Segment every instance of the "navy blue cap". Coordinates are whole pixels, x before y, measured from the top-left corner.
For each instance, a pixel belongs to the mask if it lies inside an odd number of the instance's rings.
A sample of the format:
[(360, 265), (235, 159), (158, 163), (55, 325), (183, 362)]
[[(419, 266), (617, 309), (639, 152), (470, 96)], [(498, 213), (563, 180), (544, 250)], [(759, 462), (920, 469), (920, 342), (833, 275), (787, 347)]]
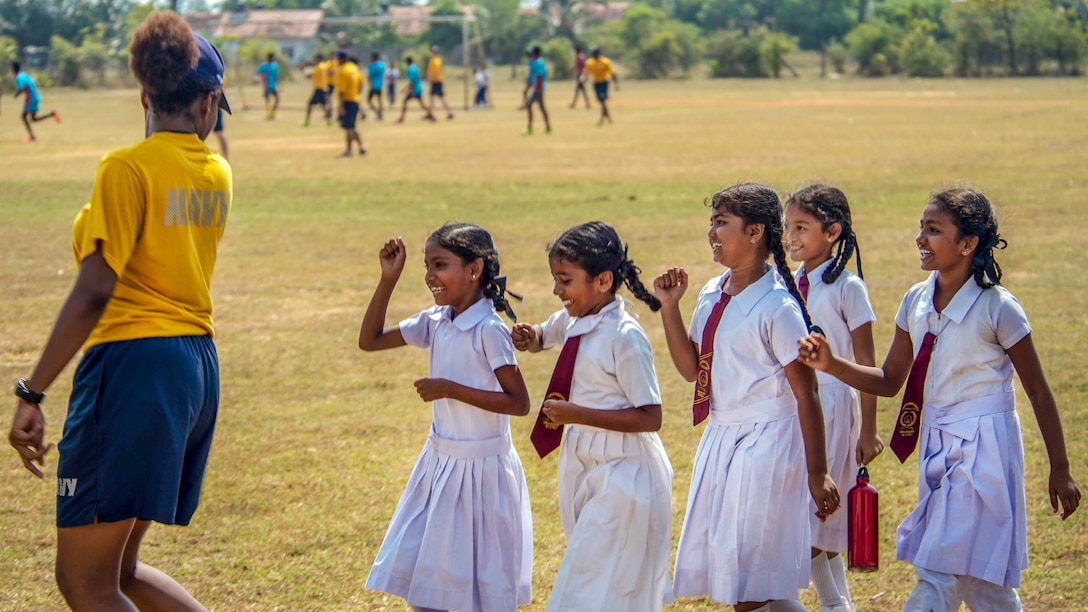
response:
[[(223, 87), (225, 71), (222, 57), (217, 49), (212, 44), (199, 34), (194, 33), (200, 54), (198, 63), (191, 73), (197, 80)], [(232, 114), (224, 91), (219, 100), (219, 108), (225, 110), (228, 114)]]

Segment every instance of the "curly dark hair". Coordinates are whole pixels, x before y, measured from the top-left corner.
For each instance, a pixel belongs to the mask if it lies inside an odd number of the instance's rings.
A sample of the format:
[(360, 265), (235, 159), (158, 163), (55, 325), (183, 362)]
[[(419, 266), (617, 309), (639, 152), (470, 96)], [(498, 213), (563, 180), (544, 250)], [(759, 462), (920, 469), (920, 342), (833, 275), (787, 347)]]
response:
[(857, 237), (852, 228), (851, 214), (846, 195), (839, 189), (829, 185), (817, 183), (805, 187), (788, 197), (784, 209), (793, 206), (819, 220), (825, 232), (831, 224), (839, 223), (841, 229), (840, 234), (834, 245), (836, 249), (833, 255), (831, 264), (825, 269), (821, 277), (824, 283), (831, 284), (840, 276), (852, 255), (856, 252), (858, 276), (863, 278), (860, 249), (857, 241)]
[(976, 282), (981, 288), (989, 288), (1000, 284), (1002, 269), (995, 259), (993, 249), (1004, 249), (1007, 245), (1007, 241), (1001, 237), (998, 231), (998, 221), (995, 207), (982, 192), (970, 186), (956, 185), (933, 191), (928, 201), (950, 216), (962, 236), (978, 236), (978, 243), (974, 249), (973, 268), (973, 275)]
[(480, 226), (469, 223), (452, 223), (443, 226), (434, 231), (428, 239), (458, 256), (465, 265), (478, 259), (482, 260), (483, 266), (480, 284), (484, 296), (491, 300), (496, 310), (504, 313), (512, 320), (516, 322), (517, 318), (507, 299), (507, 295), (520, 300), (521, 296), (506, 290), (506, 278), (500, 274), (499, 252), (490, 233)]
[(592, 279), (606, 271), (611, 271), (613, 275), (611, 291), (614, 295), (622, 283), (630, 290), (635, 297), (649, 306), (652, 312), (661, 309), (661, 302), (644, 286), (639, 277), (641, 271), (628, 256), (628, 247), (621, 240), (614, 228), (600, 221), (594, 221), (568, 229), (548, 247), (549, 258), (568, 261), (586, 271)]
[(811, 319), (787, 262), (782, 240), (783, 230), (783, 209), (777, 193), (769, 186), (758, 183), (740, 183), (724, 189), (712, 195), (706, 204), (716, 211), (724, 211), (742, 219), (747, 224), (762, 224), (764, 228), (764, 246), (768, 255), (773, 256), (778, 273), (790, 293), (799, 304), (806, 327), (813, 329)]
[(136, 79), (147, 93), (150, 104), (156, 111), (167, 114), (183, 112), (200, 96), (217, 90), (218, 86), (196, 79), (192, 73), (199, 60), (200, 54), (195, 37), (188, 24), (178, 14), (168, 11), (150, 13), (145, 21), (135, 30), (129, 47), (130, 57), (130, 67)]

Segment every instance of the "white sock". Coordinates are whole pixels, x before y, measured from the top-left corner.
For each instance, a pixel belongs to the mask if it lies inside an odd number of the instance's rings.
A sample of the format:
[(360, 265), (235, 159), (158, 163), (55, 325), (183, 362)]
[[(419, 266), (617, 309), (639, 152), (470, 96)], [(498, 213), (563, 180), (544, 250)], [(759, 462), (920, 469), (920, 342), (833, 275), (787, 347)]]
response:
[(811, 560), (811, 577), (817, 592), (821, 606), (830, 606), (841, 604), (842, 597), (837, 585), (837, 581), (833, 577), (831, 569), (829, 566), (829, 559), (826, 553), (822, 552)]
[(841, 553), (832, 557), (828, 557), (828, 564), (832, 575), (837, 586), (838, 592), (845, 598), (852, 608), (854, 605), (848, 584), (843, 559), (845, 553)]
[(769, 602), (768, 606), (769, 612), (808, 612), (806, 608), (797, 600), (777, 600)]

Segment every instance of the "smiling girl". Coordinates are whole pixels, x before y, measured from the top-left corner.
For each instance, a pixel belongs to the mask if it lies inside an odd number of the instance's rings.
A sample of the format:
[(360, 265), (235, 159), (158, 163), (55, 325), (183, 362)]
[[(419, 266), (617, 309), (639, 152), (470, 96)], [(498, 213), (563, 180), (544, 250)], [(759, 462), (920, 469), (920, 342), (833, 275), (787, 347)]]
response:
[(1000, 236), (995, 209), (983, 193), (969, 187), (954, 187), (933, 193), (922, 214), (916, 242), (922, 269), (931, 272), (928, 279), (915, 285), (905, 295), (896, 318), (896, 332), (882, 368), (862, 366), (832, 354), (829, 342), (814, 334), (801, 341), (800, 360), (860, 390), (880, 396), (895, 396), (907, 380), (907, 389), (890, 447), (902, 462), (919, 447), (919, 502), (897, 530), (897, 558), (916, 565), (917, 582), (904, 610), (957, 610), (963, 601), (971, 610), (1021, 610), (1018, 594), (1022, 570), (1028, 566), (1023, 446), (1012, 375), (1015, 369), (1034, 410), (1050, 460), (1049, 497), (1055, 513), (1061, 504), (1063, 520), (1077, 509), (1081, 494), (1070, 472), (1059, 414), (1034, 346), (1026, 315), (1016, 298), (999, 284), (1002, 274), (992, 251), (1007, 244)]
[(689, 284), (685, 269), (676, 266), (657, 277), (653, 287), (662, 304), (661, 315), (673, 364), (685, 379), (696, 384), (693, 412), (696, 424), (710, 417), (695, 457), (687, 510), (677, 552), (674, 590), (678, 596), (703, 596), (735, 607), (738, 612), (756, 610), (805, 611), (796, 598), (809, 581), (810, 537), (808, 491), (822, 515), (832, 515), (839, 507), (839, 493), (827, 470), (823, 421), (813, 370), (797, 361), (797, 342), (808, 334), (808, 316), (787, 265), (782, 243), (782, 208), (776, 192), (766, 185), (747, 183), (730, 187), (710, 197), (710, 225), (707, 235), (711, 255), (726, 271), (707, 282), (698, 297), (690, 328), (685, 327), (678, 305)]
[[(861, 264), (848, 201), (843, 191), (829, 185), (812, 184), (789, 196), (785, 206), (784, 246), (792, 260), (803, 262), (794, 277), (814, 323), (819, 325), (837, 353), (864, 365), (875, 365), (872, 323), (875, 318), (866, 287), (860, 276)], [(818, 372), (817, 378), (824, 419), (829, 472), (836, 482), (849, 482), (854, 479), (859, 465), (866, 465), (883, 451), (883, 443), (876, 431), (876, 398), (868, 394), (858, 397), (856, 391), (826, 373)], [(847, 550), (847, 513), (837, 513), (823, 521), (810, 517), (812, 532), (812, 579), (817, 591), (821, 612), (850, 612), (852, 604), (841, 553)], [(846, 264), (858, 252), (857, 276), (846, 270)]]
[(381, 276), (360, 327), (359, 347), (367, 352), (411, 345), (430, 349), (430, 376), (414, 383), (420, 398), (432, 403), (433, 415), (429, 438), (415, 465), (368, 578), (367, 587), (405, 598), (413, 610), (508, 611), (531, 601), (532, 530), (529, 498), (521, 463), (510, 439), (509, 415), (523, 416), (529, 412), (529, 398), (507, 329), (495, 311), (499, 309), (514, 318), (505, 296), (505, 278), (499, 276), (498, 251), (489, 232), (473, 224), (452, 224), (441, 227), (430, 236), (425, 247), (426, 283), (437, 305), (385, 329), (386, 308), (407, 259), (403, 239), (390, 239), (380, 250)]
[[(549, 248), (549, 261), (554, 282), (553, 292), (564, 305), (542, 325), (515, 324), (512, 335), (516, 348), (533, 352), (563, 344), (553, 381), (565, 374), (570, 388), (544, 401), (539, 421), (554, 427), (564, 426), (558, 471), (560, 511), (567, 547), (546, 609), (553, 612), (646, 611), (659, 610), (673, 599), (668, 577), (668, 564), (671, 551), (671, 493), (673, 470), (657, 432), (662, 422), (661, 399), (650, 345), (644, 331), (615, 294), (622, 284), (654, 311), (661, 306), (639, 281), (639, 270), (627, 256), (627, 249), (613, 228), (598, 221), (568, 229)], [(541, 446), (534, 432), (534, 442), (542, 456), (552, 449)]]

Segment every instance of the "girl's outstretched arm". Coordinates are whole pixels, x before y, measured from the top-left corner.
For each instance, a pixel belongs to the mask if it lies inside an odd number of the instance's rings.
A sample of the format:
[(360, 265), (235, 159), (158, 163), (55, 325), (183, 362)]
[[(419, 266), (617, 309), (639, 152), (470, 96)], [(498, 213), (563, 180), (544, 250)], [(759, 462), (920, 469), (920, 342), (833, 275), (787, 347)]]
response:
[(426, 401), (448, 398), (463, 402), (493, 413), (521, 416), (528, 414), (530, 407), (529, 395), (520, 369), (515, 365), (506, 365), (494, 371), (503, 391), (487, 391), (466, 386), (446, 379), (436, 378), (425, 378), (415, 381), (415, 386), (421, 398)]
[(1060, 502), (1063, 520), (1073, 513), (1079, 505), (1081, 494), (1077, 485), (1070, 473), (1063, 432), (1060, 417), (1055, 400), (1044, 373), (1030, 333), (1006, 351), (1019, 376), (1027, 396), (1032, 405), (1048, 454), (1050, 466), (1049, 487), (1050, 500), (1054, 512), (1058, 512)]
[(549, 399), (543, 403), (544, 414), (556, 424), (581, 424), (614, 431), (627, 432), (654, 432), (660, 429), (662, 421), (662, 406), (658, 404), (615, 410), (600, 410), (589, 408), (561, 400)]
[(829, 516), (839, 508), (840, 498), (837, 487), (827, 472), (826, 443), (823, 414), (818, 395), (814, 371), (797, 360), (785, 366), (785, 372), (798, 404), (798, 414), (804, 443), (810, 493), (822, 516)]
[[(855, 450), (856, 460), (859, 465), (867, 465), (877, 457), (884, 450), (884, 444), (877, 431), (876, 425), (877, 405), (876, 396), (863, 392), (860, 396), (861, 412), (861, 422), (860, 435)], [(872, 329), (872, 323), (867, 323), (851, 331), (851, 337), (855, 361), (858, 365), (875, 367), (875, 352)]]
[(520, 351), (537, 352), (543, 350), (542, 339), (543, 334), (540, 325), (536, 325), (524, 323), (516, 323), (511, 330), (511, 338), (516, 349)]
[(858, 364), (833, 355), (829, 344), (823, 336), (814, 332), (798, 341), (799, 347), (799, 361), (805, 365), (828, 373), (861, 392), (886, 397), (894, 396), (900, 391), (908, 376), (914, 359), (913, 346), (909, 333), (897, 326), (889, 351), (881, 368)]
[(670, 354), (674, 365), (683, 378), (689, 382), (694, 382), (698, 373), (698, 346), (690, 340), (678, 303), (688, 287), (688, 277), (683, 267), (673, 267), (657, 277), (653, 282), (654, 294), (661, 303), (660, 312)]
[(381, 276), (364, 316), (359, 333), (359, 347), (365, 351), (372, 351), (388, 349), (407, 345), (398, 326), (384, 328), (387, 309), (392, 292), (404, 268), (406, 257), (406, 249), (403, 239), (399, 237), (390, 240), (383, 246), (379, 253), (381, 268)]

